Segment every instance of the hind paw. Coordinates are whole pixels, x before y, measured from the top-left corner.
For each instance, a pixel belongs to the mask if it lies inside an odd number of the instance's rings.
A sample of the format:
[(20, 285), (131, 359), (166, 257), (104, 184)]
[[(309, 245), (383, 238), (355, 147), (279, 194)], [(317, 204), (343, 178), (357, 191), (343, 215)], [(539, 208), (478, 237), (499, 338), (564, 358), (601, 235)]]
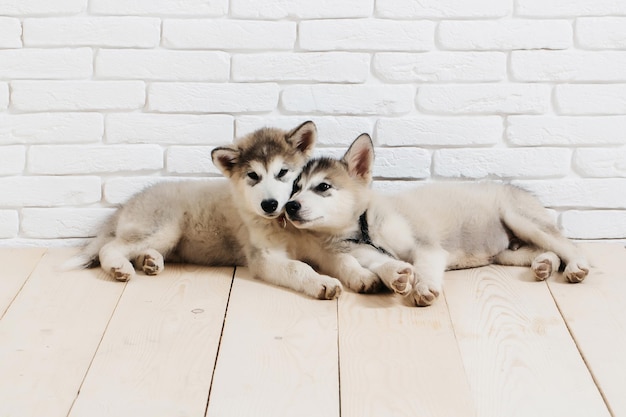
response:
[(130, 263), (117, 267), (112, 267), (110, 271), (112, 276), (117, 280), (124, 282), (129, 280), (135, 275), (135, 271), (131, 264)]
[(589, 266), (584, 262), (572, 262), (567, 265), (564, 272), (564, 275), (567, 280), (572, 283), (577, 283), (581, 282), (585, 279), (589, 272)]
[(160, 273), (164, 268), (164, 262), (163, 257), (160, 253), (155, 250), (148, 250), (142, 257), (141, 261), (142, 269), (146, 275), (156, 275)]

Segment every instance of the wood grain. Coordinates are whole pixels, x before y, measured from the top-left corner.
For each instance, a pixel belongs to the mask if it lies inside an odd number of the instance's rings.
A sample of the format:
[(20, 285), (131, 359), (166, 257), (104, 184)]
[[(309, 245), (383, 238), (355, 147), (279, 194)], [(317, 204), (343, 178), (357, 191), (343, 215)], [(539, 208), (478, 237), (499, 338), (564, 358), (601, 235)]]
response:
[(7, 309), (28, 278), (46, 251), (46, 248), (8, 248), (0, 250), (0, 265), (2, 265), (2, 272), (0, 275), (0, 318), (4, 315)]
[(567, 417), (609, 416), (608, 411), (552, 299), (545, 282), (534, 282), (528, 268), (491, 266), (482, 268), (451, 272), (446, 275), (445, 293), (460, 349), (480, 416)]
[(185, 265), (168, 264), (164, 272), (157, 276), (138, 275), (129, 282), (110, 323), (72, 411), (69, 417), (83, 417), (123, 416), (144, 417), (202, 416), (205, 411), (233, 274), (234, 268), (213, 268)]
[(296, 416), (320, 416), (331, 417), (339, 415), (339, 387), (338, 382), (336, 301), (315, 300), (294, 292), (251, 279), (247, 268), (238, 268), (233, 286), (208, 409), (208, 417), (255, 416), (289, 417)]

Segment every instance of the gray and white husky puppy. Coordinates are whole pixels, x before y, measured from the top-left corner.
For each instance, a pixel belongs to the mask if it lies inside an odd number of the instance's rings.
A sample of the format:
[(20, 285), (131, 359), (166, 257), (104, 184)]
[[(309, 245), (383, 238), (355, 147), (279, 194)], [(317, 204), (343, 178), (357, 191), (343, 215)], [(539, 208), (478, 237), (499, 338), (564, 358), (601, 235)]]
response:
[[(432, 184), (393, 194), (371, 191), (374, 151), (371, 138), (365, 133), (357, 138), (341, 160), (322, 158), (310, 160), (293, 186), (296, 191), (286, 206), (287, 218), (298, 228), (324, 234), (336, 241), (335, 250), (349, 252), (365, 267), (375, 272), (385, 285), (396, 292), (409, 297), (413, 303), (421, 306), (430, 305), (441, 292), (445, 270), (475, 267), (494, 263), (504, 265), (530, 266), (537, 280), (545, 280), (564, 263), (564, 275), (569, 282), (580, 282), (588, 275), (589, 265), (581, 251), (559, 232), (551, 216), (535, 197), (522, 189), (498, 183)], [(349, 276), (338, 276), (348, 288), (356, 287)]]
[[(294, 180), (312, 153), (316, 139), (316, 128), (313, 122), (307, 122), (290, 131), (268, 128), (261, 129), (234, 141), (233, 146), (215, 148), (212, 153), (213, 162), (228, 177), (228, 181), (186, 181), (157, 184), (139, 193), (118, 209), (96, 237), (67, 266), (93, 266), (99, 263), (104, 271), (124, 282), (135, 275), (135, 266), (151, 276), (163, 271), (165, 261), (184, 262), (214, 266), (227, 265), (248, 265), (255, 277), (322, 299), (332, 299), (340, 294), (342, 286), (337, 279), (318, 273), (300, 259), (319, 261), (325, 252), (320, 248), (310, 247), (308, 233), (298, 230), (285, 221), (283, 209), (292, 192)], [(333, 273), (345, 275), (350, 269), (368, 280), (368, 270), (360, 267), (354, 258), (345, 257), (347, 264), (339, 254), (328, 270)]]

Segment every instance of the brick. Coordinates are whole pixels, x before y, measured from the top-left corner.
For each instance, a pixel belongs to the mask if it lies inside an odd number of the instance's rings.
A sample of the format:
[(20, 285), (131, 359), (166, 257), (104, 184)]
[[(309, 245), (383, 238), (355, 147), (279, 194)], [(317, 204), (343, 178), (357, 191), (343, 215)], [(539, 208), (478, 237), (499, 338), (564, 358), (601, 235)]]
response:
[(33, 207), (46, 207), (79, 205), (96, 203), (100, 201), (101, 195), (100, 177), (90, 176), (81, 177), (49, 176), (0, 177), (0, 206)]
[(97, 76), (101, 78), (153, 80), (196, 81), (228, 81), (230, 74), (230, 56), (223, 52), (209, 51), (179, 51), (128, 49), (121, 50), (101, 49), (97, 54), (95, 66)]
[(513, 51), (511, 57), (511, 71), (514, 78), (520, 81), (598, 81), (602, 82), (613, 81), (626, 81), (626, 75), (623, 70), (626, 66), (626, 51)]
[(9, 101), (9, 88), (7, 83), (4, 83), (0, 82), (0, 109), (5, 109), (8, 107)]
[(434, 152), (434, 171), (436, 175), (444, 177), (479, 178), (491, 177), (504, 178), (535, 177), (536, 178), (565, 176), (570, 172), (571, 151), (567, 149), (553, 148), (526, 148), (510, 149), (493, 148), (489, 149), (442, 149)]
[(504, 113), (511, 114), (538, 114), (546, 112), (550, 107), (550, 87), (546, 85), (532, 84), (481, 84), (459, 85), (425, 85), (419, 88), (417, 96), (418, 108), (431, 112), (466, 114)]
[(26, 148), (22, 146), (0, 146), (0, 175), (11, 175), (20, 174), (24, 171), (25, 163)]
[(159, 177), (152, 176), (148, 177), (122, 177), (107, 180), (104, 186), (104, 193), (105, 201), (110, 204), (123, 204), (132, 196), (146, 188), (157, 183), (163, 182), (190, 181), (222, 181), (226, 183), (225, 178), (201, 178)]
[(382, 118), (377, 122), (376, 131), (377, 142), (381, 145), (392, 146), (469, 146), (491, 145), (500, 142), (502, 138), (503, 126), (502, 118), (498, 116), (442, 117), (421, 116), (406, 118)]
[(203, 146), (172, 146), (167, 150), (166, 163), (167, 171), (171, 173), (184, 174), (208, 174), (221, 175), (220, 171), (212, 164), (211, 152), (215, 147)]
[(29, 238), (40, 238), (44, 239), (63, 238), (91, 237), (96, 235), (101, 226), (116, 210), (111, 208), (27, 208), (22, 211), (22, 220), (21, 224), (23, 236)]
[(323, 0), (312, 2), (308, 0), (267, 0), (263, 1), (251, 0), (231, 0), (231, 10), (232, 16), (236, 18), (257, 19), (281, 19), (290, 18), (305, 19), (367, 17), (372, 14), (374, 0), (345, 0), (341, 1), (329, 0)]
[(425, 53), (379, 53), (375, 55), (373, 62), (374, 73), (385, 81), (416, 82), (474, 81), (500, 81), (506, 79), (507, 69), (506, 54), (499, 52), (461, 52), (457, 53), (441, 52), (427, 52)]
[(12, 105), (14, 109), (26, 111), (71, 110), (128, 110), (142, 108), (145, 103), (145, 84), (140, 81), (14, 81), (12, 85)]
[(315, 85), (306, 85), (288, 86), (284, 88), (281, 99), (284, 109), (291, 112), (306, 113), (313, 113), (318, 112), (334, 114), (349, 114), (384, 115), (408, 113), (414, 108), (413, 104), (415, 93), (413, 86), (397, 85), (340, 85), (319, 84)]
[(586, 177), (626, 177), (626, 147), (619, 148), (581, 148), (576, 150), (574, 156), (574, 165), (577, 172)]
[(87, 0), (3, 0), (0, 3), (0, 15), (17, 16), (48, 15), (78, 14), (86, 10), (87, 4)]
[(232, 72), (234, 81), (294, 81), (364, 83), (369, 76), (370, 62), (369, 54), (357, 53), (330, 52), (324, 53), (295, 53), (248, 54), (235, 55), (232, 59)]
[(372, 133), (374, 123), (372, 119), (364, 117), (335, 116), (316, 116), (312, 117), (290, 116), (242, 116), (237, 118), (236, 123), (236, 136), (240, 137), (262, 127), (267, 126), (275, 127), (287, 130), (292, 129), (308, 120), (312, 120), (317, 127), (318, 137), (316, 146), (349, 146), (358, 135), (362, 133)]
[(296, 39), (296, 23), (283, 21), (277, 22), (230, 20), (192, 19), (165, 19), (163, 23), (163, 45), (168, 48), (181, 49), (208, 49), (231, 50), (291, 50), (294, 46)]
[(154, 145), (108, 145), (87, 147), (83, 146), (63, 145), (38, 145), (30, 148), (28, 159), (28, 171), (37, 174), (52, 174), (56, 175), (75, 174), (109, 173), (123, 171), (134, 171), (157, 170), (163, 168), (163, 152), (160, 146)]
[(624, 133), (626, 129), (626, 116), (573, 117), (565, 116), (509, 116), (508, 121), (508, 126), (506, 133), (507, 140), (516, 146), (543, 146), (547, 145), (568, 146), (593, 145), (615, 145), (624, 143)]
[(556, 181), (513, 181), (512, 183), (525, 189), (533, 193), (547, 206), (556, 208), (561, 207), (568, 207), (610, 209), (621, 209), (626, 208), (626, 194), (622, 191), (626, 189), (626, 179), (563, 179)]
[(626, 14), (626, 3), (619, 0), (521, 0), (517, 0), (515, 12), (518, 16), (538, 17), (542, 18), (549, 17), (570, 17), (590, 15), (597, 16), (615, 14)]
[(123, 0), (90, 0), (90, 13), (98, 15), (118, 15), (123, 16), (127, 15), (142, 16), (222, 16), (228, 14), (228, 0), (181, 0), (176, 1), (166, 0), (135, 0), (131, 1)]
[(504, 17), (509, 15), (512, 9), (511, 2), (486, 0), (376, 0), (376, 14), (385, 18), (405, 19), (418, 18), (491, 18)]
[(101, 141), (104, 131), (103, 115), (96, 113), (36, 113), (34, 114), (0, 114), (0, 144), (11, 144), (16, 143), (27, 144), (50, 143), (85, 143)]
[(577, 210), (570, 210), (563, 213), (561, 217), (561, 223), (564, 234), (569, 237), (575, 239), (621, 239), (626, 238), (626, 211), (622, 210), (591, 210), (587, 211)]
[(147, 143), (170, 144), (208, 144), (215, 145), (232, 141), (233, 135), (233, 117), (229, 115), (195, 115), (161, 114), (130, 113), (128, 114), (110, 114), (106, 116), (106, 142), (111, 143)]
[(0, 48), (22, 48), (21, 34), (22, 36), (22, 29), (20, 20), (16, 18), (0, 17)]
[(17, 210), (0, 210), (0, 238), (4, 239), (8, 239), (17, 237), (19, 229), (19, 218)]
[(64, 17), (62, 18), (29, 18), (24, 20), (23, 27), (24, 44), (28, 46), (90, 46), (152, 48), (159, 45), (160, 35), (160, 20), (156, 18), (140, 17)]
[(426, 51), (434, 48), (434, 22), (428, 21), (398, 21), (374, 19), (335, 19), (333, 20), (314, 20), (301, 22), (299, 28), (299, 42), (302, 49), (315, 51), (338, 50), (356, 50), (411, 51)]
[(576, 31), (576, 41), (581, 47), (589, 49), (626, 49), (626, 17), (586, 17), (584, 18), (578, 18), (575, 25)]
[(586, 114), (592, 115), (597, 114), (609, 114), (622, 115), (626, 113), (626, 84), (605, 84), (601, 85), (597, 84), (593, 85), (577, 84), (567, 84), (563, 85), (558, 85), (555, 90), (556, 107), (560, 114), (573, 114), (575, 115)]
[(26, 48), (24, 49), (0, 50), (0, 78), (15, 79), (66, 79), (87, 78), (91, 76), (93, 72), (92, 66), (93, 58), (91, 48), (65, 49), (42, 49)]
[(270, 83), (259, 84), (245, 83), (237, 84), (233, 83), (225, 84), (195, 83), (157, 83), (150, 85), (148, 92), (148, 108), (153, 111), (168, 112), (204, 112), (229, 113), (263, 111), (271, 111), (276, 107), (278, 100), (278, 85)]
[(523, 49), (568, 49), (572, 44), (572, 28), (570, 22), (563, 20), (536, 20), (506, 19), (495, 21), (444, 21), (440, 23), (438, 30), (438, 40), (444, 49), (461, 50), (500, 50)]

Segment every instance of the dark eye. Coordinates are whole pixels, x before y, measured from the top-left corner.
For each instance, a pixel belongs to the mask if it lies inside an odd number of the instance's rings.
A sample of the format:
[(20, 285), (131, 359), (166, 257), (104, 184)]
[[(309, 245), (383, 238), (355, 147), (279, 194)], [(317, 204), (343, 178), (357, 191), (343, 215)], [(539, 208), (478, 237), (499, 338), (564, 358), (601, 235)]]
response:
[(318, 192), (324, 192), (332, 188), (330, 184), (326, 183), (320, 183), (315, 187), (315, 191)]
[(285, 176), (288, 172), (288, 171), (289, 170), (284, 168), (280, 170), (277, 176), (277, 178), (281, 178)]
[(258, 181), (259, 180), (259, 176), (254, 172), (250, 172), (248, 173), (247, 174), (248, 178), (249, 178), (254, 181)]

